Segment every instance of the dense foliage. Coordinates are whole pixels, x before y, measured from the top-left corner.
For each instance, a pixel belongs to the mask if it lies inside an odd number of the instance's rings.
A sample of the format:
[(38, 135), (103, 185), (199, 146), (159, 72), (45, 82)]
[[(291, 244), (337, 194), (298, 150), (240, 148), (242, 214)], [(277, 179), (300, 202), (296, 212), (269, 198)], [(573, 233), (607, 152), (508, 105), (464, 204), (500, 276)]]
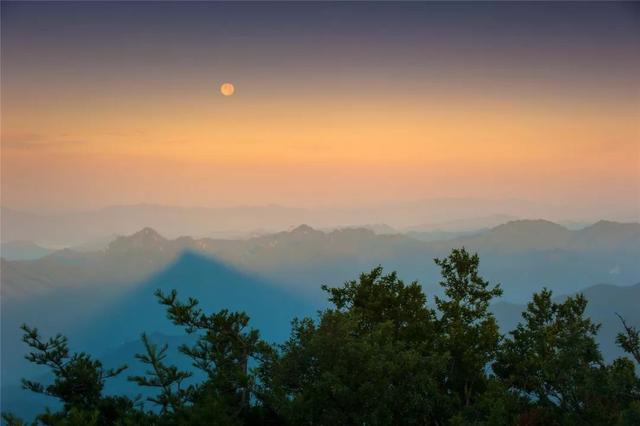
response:
[[(502, 336), (488, 304), (502, 293), (499, 285), (492, 285), (478, 275), (479, 258), (463, 249), (453, 251), (447, 258), (434, 260), (442, 269), (443, 297), (435, 297), (431, 306), (417, 281), (406, 285), (395, 273), (385, 274), (380, 266), (339, 288), (324, 287), (333, 306), (319, 313), (318, 318), (294, 319), (289, 340), (277, 346), (263, 341), (258, 331), (250, 328), (247, 314), (225, 311), (208, 314), (199, 309), (197, 300), (180, 301), (175, 291), (169, 294), (156, 293), (160, 303), (166, 306), (168, 319), (196, 338), (195, 344), (178, 348), (205, 377), (201, 383), (185, 385), (192, 374), (165, 363), (167, 346), (159, 347), (142, 336), (146, 352), (135, 357), (148, 366), (146, 375), (128, 377), (140, 386), (157, 390), (145, 401), (103, 394), (104, 382), (125, 369), (107, 370), (88, 354), (70, 354), (66, 339), (60, 335), (44, 341), (37, 330), (24, 326), (24, 342), (32, 349), (27, 360), (50, 367), (54, 379), (50, 386), (24, 380), (25, 388), (57, 398), (63, 403), (61, 411), (41, 413), (34, 423), (48, 425), (237, 425), (254, 424), (303, 425), (629, 425), (640, 424), (640, 383), (634, 362), (640, 363), (640, 341), (638, 329), (623, 322), (617, 343), (631, 356), (605, 364), (594, 339), (599, 327), (584, 315), (587, 302), (580, 294), (557, 303), (546, 289), (534, 295), (516, 329)], [(3, 419), (10, 425), (25, 424), (7, 413)]]

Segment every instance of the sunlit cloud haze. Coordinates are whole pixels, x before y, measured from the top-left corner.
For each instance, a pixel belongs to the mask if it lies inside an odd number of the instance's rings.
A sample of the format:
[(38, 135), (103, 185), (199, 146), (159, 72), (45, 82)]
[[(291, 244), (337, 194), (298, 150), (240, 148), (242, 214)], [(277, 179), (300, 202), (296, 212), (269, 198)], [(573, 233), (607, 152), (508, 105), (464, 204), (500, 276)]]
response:
[[(139, 202), (186, 206), (251, 205), (274, 203), (296, 206), (352, 206), (440, 197), (512, 198), (573, 206), (612, 205), (614, 210), (637, 214), (640, 208), (640, 14), (638, 3), (329, 3), (2, 3), (2, 205), (40, 211), (89, 208)], [(234, 96), (221, 96), (218, 86), (227, 81), (236, 85)]]

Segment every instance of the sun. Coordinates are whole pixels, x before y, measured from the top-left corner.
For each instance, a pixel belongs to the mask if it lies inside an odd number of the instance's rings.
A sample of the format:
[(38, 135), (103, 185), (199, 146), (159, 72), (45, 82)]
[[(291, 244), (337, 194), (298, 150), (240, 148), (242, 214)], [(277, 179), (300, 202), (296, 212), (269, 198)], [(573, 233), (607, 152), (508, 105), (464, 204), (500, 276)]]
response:
[(220, 86), (220, 91), (222, 95), (227, 96), (231, 96), (235, 93), (235, 88), (233, 84), (228, 82), (224, 83)]

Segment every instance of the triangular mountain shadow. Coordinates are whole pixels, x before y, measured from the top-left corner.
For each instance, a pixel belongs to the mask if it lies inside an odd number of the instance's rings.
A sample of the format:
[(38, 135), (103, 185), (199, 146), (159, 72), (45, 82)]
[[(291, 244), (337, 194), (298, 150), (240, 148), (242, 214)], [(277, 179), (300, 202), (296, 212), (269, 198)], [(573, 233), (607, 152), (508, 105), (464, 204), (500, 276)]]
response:
[[(251, 317), (250, 326), (259, 330), (263, 339), (272, 342), (282, 342), (289, 336), (291, 320), (296, 317), (314, 315), (317, 307), (307, 300), (269, 281), (237, 269), (215, 259), (190, 252), (184, 252), (177, 260), (165, 269), (148, 279), (131, 286), (131, 290), (121, 293), (115, 299), (106, 299), (103, 307), (94, 300), (105, 296), (100, 289), (94, 289), (89, 298), (58, 297), (51, 303), (61, 307), (61, 301), (83, 303), (88, 306), (73, 306), (74, 311), (81, 308), (85, 311), (95, 309), (91, 314), (79, 315), (78, 322), (89, 318), (86, 324), (76, 324), (76, 330), (58, 330), (70, 336), (70, 346), (72, 350), (84, 350), (101, 359), (108, 368), (126, 364), (130, 367), (121, 375), (107, 383), (106, 392), (134, 396), (140, 393), (147, 395), (151, 390), (139, 388), (127, 380), (127, 375), (144, 373), (145, 366), (135, 360), (134, 353), (141, 352), (140, 333), (147, 332), (153, 342), (160, 345), (168, 343), (170, 347), (167, 361), (184, 369), (191, 369), (190, 359), (177, 353), (179, 344), (194, 341), (183, 330), (172, 325), (166, 317), (165, 308), (158, 303), (154, 293), (157, 289), (167, 292), (176, 289), (181, 300), (191, 297), (198, 299), (203, 310), (208, 313), (223, 309), (244, 311)], [(11, 398), (3, 398), (2, 408), (29, 417), (43, 410), (45, 405), (54, 406), (55, 401), (50, 398), (42, 398), (22, 390), (18, 384), (8, 388), (3, 382), (3, 391), (11, 393)], [(43, 369), (31, 376), (40, 379), (48, 377)]]
[(158, 289), (166, 293), (176, 288), (180, 301), (192, 297), (199, 300), (201, 308), (207, 313), (225, 309), (232, 311), (245, 311), (251, 319), (250, 326), (259, 329), (263, 338), (269, 341), (282, 341), (288, 337), (291, 320), (295, 317), (314, 315), (318, 307), (307, 300), (290, 291), (267, 280), (239, 270), (216, 259), (191, 252), (185, 252), (172, 264), (163, 271), (137, 285), (104, 308), (103, 312), (98, 312), (80, 335), (85, 347), (102, 351), (138, 338), (142, 332), (159, 332), (169, 334), (183, 334), (182, 330), (172, 325), (166, 317), (165, 307), (159, 304), (153, 293)]

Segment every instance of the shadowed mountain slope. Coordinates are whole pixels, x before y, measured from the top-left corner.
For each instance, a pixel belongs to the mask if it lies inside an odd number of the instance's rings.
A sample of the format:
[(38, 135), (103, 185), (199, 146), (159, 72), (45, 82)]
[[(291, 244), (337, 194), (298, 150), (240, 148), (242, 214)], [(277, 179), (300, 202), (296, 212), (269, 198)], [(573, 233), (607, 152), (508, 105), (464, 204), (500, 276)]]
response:
[(232, 311), (244, 311), (248, 313), (254, 326), (261, 330), (264, 337), (272, 341), (279, 341), (287, 336), (281, 332), (287, 329), (290, 321), (296, 316), (307, 315), (314, 312), (311, 303), (263, 278), (239, 270), (213, 258), (187, 251), (165, 270), (122, 294), (111, 303), (95, 314), (94, 320), (88, 323), (80, 338), (94, 348), (104, 339), (111, 342), (119, 342), (136, 339), (143, 331), (153, 331), (171, 334), (179, 331), (166, 318), (165, 308), (159, 304), (153, 293), (158, 289), (166, 293), (176, 288), (179, 298), (186, 300), (189, 296), (198, 299), (203, 310), (209, 312), (225, 309)]
[(239, 270), (220, 261), (191, 252), (185, 252), (164, 270), (145, 280), (130, 285), (126, 288), (113, 289), (106, 286), (67, 289), (10, 303), (3, 299), (2, 322), (2, 381), (16, 381), (26, 372), (33, 372), (32, 367), (22, 358), (24, 347), (20, 340), (19, 326), (23, 323), (39, 327), (45, 335), (64, 331), (75, 348), (100, 354), (125, 342), (137, 339), (142, 332), (161, 332), (173, 335), (179, 331), (167, 320), (164, 308), (157, 303), (154, 293), (158, 288), (165, 292), (176, 289), (181, 298), (194, 297), (201, 300), (203, 309), (210, 312), (224, 309), (246, 311), (252, 319), (252, 325), (261, 330), (265, 338), (272, 341), (281, 340), (287, 335), (289, 323), (294, 317), (313, 313), (315, 308), (309, 301), (267, 280)]
[[(126, 363), (132, 367), (122, 376), (111, 382), (107, 390), (135, 395), (137, 388), (125, 380), (128, 374), (142, 374), (142, 367), (132, 356), (141, 349), (139, 338), (142, 331), (154, 334), (154, 342), (171, 344), (170, 359), (180, 363), (185, 368), (189, 367), (184, 358), (176, 353), (177, 346), (189, 339), (170, 335), (182, 335), (184, 331), (172, 325), (166, 318), (165, 308), (157, 302), (154, 292), (159, 289), (166, 293), (175, 288), (183, 300), (192, 297), (199, 299), (205, 312), (213, 312), (222, 309), (233, 311), (245, 311), (251, 318), (250, 327), (258, 329), (265, 340), (278, 343), (288, 337), (291, 320), (296, 317), (313, 315), (318, 306), (264, 279), (242, 271), (211, 258), (188, 251), (182, 254), (166, 269), (146, 280), (132, 285), (125, 290), (113, 291), (105, 287), (64, 289), (53, 293), (8, 304), (3, 303), (2, 340), (2, 361), (3, 395), (2, 410), (8, 409), (27, 416), (39, 411), (52, 400), (21, 390), (18, 384), (21, 377), (37, 377), (45, 371), (28, 363), (24, 358), (27, 348), (21, 341), (20, 324), (24, 322), (38, 327), (47, 335), (62, 332), (69, 337), (72, 350), (82, 350), (96, 355), (105, 354), (101, 358), (109, 367)], [(162, 251), (163, 244), (172, 244), (149, 232), (135, 236), (131, 245), (125, 245), (131, 255), (153, 248)]]

